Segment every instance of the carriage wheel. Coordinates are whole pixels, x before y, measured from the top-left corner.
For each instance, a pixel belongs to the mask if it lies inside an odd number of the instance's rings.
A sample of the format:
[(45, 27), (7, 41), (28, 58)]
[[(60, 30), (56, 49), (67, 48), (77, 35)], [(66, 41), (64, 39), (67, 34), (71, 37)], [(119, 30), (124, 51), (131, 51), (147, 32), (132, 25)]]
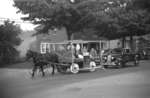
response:
[(74, 63), (70, 66), (71, 73), (72, 72), (74, 74), (78, 73), (79, 71), (79, 65)]
[(94, 72), (96, 68), (94, 67), (96, 67), (96, 63), (93, 61), (91, 62), (90, 63), (90, 71), (93, 72)]

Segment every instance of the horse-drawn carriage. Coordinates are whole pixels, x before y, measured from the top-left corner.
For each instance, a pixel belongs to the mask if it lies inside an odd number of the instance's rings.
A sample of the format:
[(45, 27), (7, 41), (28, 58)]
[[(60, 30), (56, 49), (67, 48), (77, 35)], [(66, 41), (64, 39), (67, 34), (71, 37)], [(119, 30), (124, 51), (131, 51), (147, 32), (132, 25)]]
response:
[[(57, 71), (61, 73), (65, 73), (69, 71), (75, 74), (79, 72), (81, 70), (88, 70), (92, 72), (95, 71), (96, 68), (101, 68), (100, 61), (101, 61), (100, 57), (99, 53), (100, 54), (101, 43), (103, 42), (99, 41), (87, 41), (74, 40), (70, 41), (66, 41), (61, 43), (48, 43), (48, 48), (46, 48), (46, 53), (44, 54), (39, 53), (44, 57), (44, 58), (42, 62), (48, 62), (47, 64), (51, 65), (53, 66), (53, 70), (55, 68), (57, 68)], [(40, 62), (39, 59), (38, 62)], [(42, 66), (45, 64), (41, 65)], [(54, 70), (53, 71), (54, 74)]]
[[(96, 68), (99, 68), (98, 64), (100, 64), (100, 57), (99, 55), (94, 48), (91, 48), (91, 49), (88, 46), (90, 42), (88, 41), (84, 41), (76, 40), (78, 41), (74, 40), (76, 41), (69, 41), (65, 42), (64, 46), (64, 50), (63, 52), (62, 50), (63, 54), (58, 51), (57, 50), (57, 54), (59, 57), (59, 62), (58, 67), (60, 67), (59, 70), (61, 72), (65, 72), (69, 69), (72, 73), (77, 73), (81, 70), (88, 70), (92, 72), (95, 71)], [(92, 56), (92, 51), (90, 52), (91, 51), (89, 50), (93, 50), (94, 53), (95, 51), (95, 55), (93, 52), (93, 55)]]

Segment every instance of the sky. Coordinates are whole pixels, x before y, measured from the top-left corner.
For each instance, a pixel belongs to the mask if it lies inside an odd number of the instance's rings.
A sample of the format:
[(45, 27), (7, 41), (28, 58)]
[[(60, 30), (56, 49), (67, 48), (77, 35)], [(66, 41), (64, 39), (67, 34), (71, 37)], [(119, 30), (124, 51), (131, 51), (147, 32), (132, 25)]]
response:
[[(21, 21), (20, 18), (23, 16), (25, 15), (15, 13), (17, 12), (17, 8), (13, 7), (14, 2), (12, 1), (14, 0), (0, 0), (0, 18), (9, 18), (10, 20), (13, 19)], [(22, 29), (25, 30), (33, 30), (35, 26), (33, 24), (29, 23), (22, 23), (20, 24)]]

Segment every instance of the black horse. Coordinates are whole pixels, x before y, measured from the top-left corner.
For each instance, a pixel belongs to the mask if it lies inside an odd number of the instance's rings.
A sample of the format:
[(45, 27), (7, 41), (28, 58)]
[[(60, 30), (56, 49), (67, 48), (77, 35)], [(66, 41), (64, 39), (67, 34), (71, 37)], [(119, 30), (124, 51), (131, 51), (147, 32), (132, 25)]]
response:
[(27, 60), (31, 58), (32, 58), (34, 64), (32, 72), (32, 77), (34, 77), (34, 75), (37, 69), (41, 69), (39, 70), (41, 71), (43, 76), (45, 76), (44, 70), (44, 66), (45, 68), (48, 64), (49, 65), (51, 66), (53, 71), (52, 70), (52, 75), (54, 75), (55, 71), (55, 63), (58, 63), (58, 56), (54, 53), (41, 54), (30, 50), (29, 49), (26, 55), (26, 58)]

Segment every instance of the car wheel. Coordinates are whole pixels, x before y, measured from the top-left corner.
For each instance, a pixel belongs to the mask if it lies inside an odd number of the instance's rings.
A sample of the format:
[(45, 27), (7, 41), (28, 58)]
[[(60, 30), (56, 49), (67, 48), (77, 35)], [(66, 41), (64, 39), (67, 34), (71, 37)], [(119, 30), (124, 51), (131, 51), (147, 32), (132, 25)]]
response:
[(117, 68), (122, 68), (122, 64), (119, 60), (116, 64)]
[(90, 71), (93, 72), (94, 72), (96, 68), (94, 67), (96, 67), (96, 63), (93, 61), (91, 62), (90, 63)]
[(73, 74), (77, 74), (79, 71), (79, 65), (75, 63), (74, 63), (70, 66), (70, 70)]

